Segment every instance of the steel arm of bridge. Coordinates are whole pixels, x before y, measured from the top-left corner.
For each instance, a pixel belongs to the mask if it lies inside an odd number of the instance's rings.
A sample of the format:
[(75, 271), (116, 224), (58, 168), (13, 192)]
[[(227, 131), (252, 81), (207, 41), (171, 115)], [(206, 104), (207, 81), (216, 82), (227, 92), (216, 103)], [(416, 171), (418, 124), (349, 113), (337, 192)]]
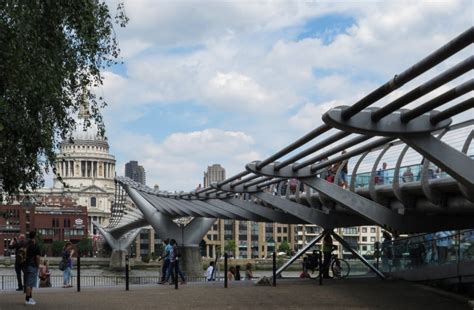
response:
[(300, 257), (303, 255), (312, 247), (324, 237), (325, 233), (325, 231), (324, 231), (318, 235), (305, 245), (293, 256), (285, 263), (279, 268), (277, 269), (276, 273), (276, 277), (279, 277), (281, 273), (285, 270), (295, 261)]
[[(394, 211), (348, 190), (342, 188), (337, 185), (318, 178), (305, 178), (301, 180), (309, 186), (326, 195), (340, 204), (354, 211), (364, 218), (391, 231), (396, 231), (400, 233), (408, 233), (436, 231), (452, 229), (453, 223), (456, 223), (457, 229), (460, 229), (472, 227), (473, 217), (464, 215), (463, 216), (433, 215), (401, 215)], [(447, 229), (446, 225), (451, 227)]]
[(446, 171), (455, 179), (468, 188), (474, 188), (474, 160), (465, 154), (458, 151), (430, 134), (415, 136), (403, 136), (399, 138), (429, 160)]
[(202, 212), (198, 212), (198, 210), (189, 207), (181, 203), (177, 203), (176, 200), (177, 199), (159, 197), (155, 195), (145, 193), (141, 194), (151, 203), (154, 205), (158, 204), (162, 205), (166, 205), (170, 208), (178, 209), (180, 210), (179, 214), (181, 215), (179, 216), (200, 216), (198, 217), (204, 216)]
[(332, 235), (338, 242), (360, 260), (368, 267), (377, 274), (380, 278), (385, 279), (385, 275), (372, 264), (350, 246), (344, 239), (334, 232), (332, 231), (327, 232)]
[(170, 217), (160, 212), (135, 189), (127, 184), (122, 184), (124, 189), (135, 204), (140, 210), (143, 214), (146, 220), (151, 224), (154, 229), (160, 236), (177, 235), (180, 233), (178, 226), (172, 221)]
[(329, 229), (339, 227), (345, 227), (367, 225), (371, 223), (356, 214), (353, 215), (349, 214), (335, 214), (329, 215), (315, 209), (304, 206), (286, 199), (281, 198), (264, 192), (253, 194), (260, 199), (292, 215), (297, 217), (306, 222), (318, 225), (326, 229)]
[(280, 223), (295, 224), (301, 224), (310, 223), (305, 220), (296, 217), (291, 214), (283, 212), (279, 210), (273, 210), (271, 209), (252, 202), (250, 202), (233, 197), (223, 200), (231, 204), (254, 213), (272, 222)]
[(93, 221), (92, 223), (104, 237), (107, 242), (114, 251), (126, 251), (133, 241), (134, 241), (141, 230), (141, 228), (137, 228), (133, 230), (132, 230), (127, 234), (125, 234), (118, 238), (115, 238), (111, 233), (107, 231), (96, 222)]
[(254, 213), (249, 210), (241, 208), (228, 202), (217, 199), (209, 199), (205, 201), (214, 206), (225, 209), (239, 216), (251, 221), (260, 222), (268, 222), (269, 220)]
[(126, 223), (120, 226), (108, 229), (107, 230), (114, 238), (118, 238), (122, 236), (128, 232), (134, 229), (141, 228), (146, 226), (150, 224), (144, 219), (140, 219), (135, 221)]

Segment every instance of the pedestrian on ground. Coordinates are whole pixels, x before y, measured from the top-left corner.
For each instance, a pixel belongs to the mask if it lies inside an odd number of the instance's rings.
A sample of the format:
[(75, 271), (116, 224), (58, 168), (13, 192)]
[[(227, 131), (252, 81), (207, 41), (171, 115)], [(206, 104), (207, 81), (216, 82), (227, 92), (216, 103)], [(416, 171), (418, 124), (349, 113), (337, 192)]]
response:
[(331, 278), (329, 275), (330, 259), (331, 261), (332, 251), (336, 248), (334, 247), (332, 238), (330, 234), (326, 234), (323, 240), (322, 250), (323, 252), (323, 278)]
[(414, 180), (414, 176), (412, 170), (411, 172), (411, 167), (407, 167), (404, 173), (403, 174), (403, 182), (407, 183), (408, 182), (413, 182)]
[(36, 303), (32, 297), (33, 287), (37, 287), (36, 286), (38, 275), (38, 269), (40, 261), (40, 250), (35, 240), (36, 234), (35, 230), (29, 233), (29, 238), (27, 247), (26, 260), (24, 270), (26, 275), (25, 278), (25, 288), (26, 286), (25, 295), (25, 305), (35, 305)]
[(62, 259), (65, 263), (63, 274), (63, 288), (70, 288), (72, 287), (71, 278), (71, 272), (73, 265), (72, 261), (72, 257), (74, 254), (74, 250), (73, 246), (71, 242), (67, 242), (64, 247), (62, 255)]
[(240, 281), (241, 279), (240, 269), (241, 269), (240, 265), (236, 265), (235, 270), (235, 279), (236, 281)]
[(231, 281), (235, 279), (235, 269), (234, 267), (230, 267), (228, 270), (227, 274), (227, 278), (230, 282)]
[(209, 281), (213, 281), (215, 280), (214, 269), (214, 261), (211, 261), (208, 268), (207, 267), (206, 274), (206, 280)]
[[(27, 242), (24, 234), (20, 234), (18, 238), (14, 237), (7, 248), (15, 250), (15, 264), (14, 266), (17, 279), (18, 286), (16, 290), (19, 291), (24, 291), (23, 280), (25, 277), (23, 262), (26, 258), (26, 252)], [(23, 271), (23, 277), (21, 276)]]
[(186, 280), (179, 267), (179, 260), (181, 256), (181, 254), (177, 243), (175, 239), (171, 239), (170, 244), (172, 247), (170, 254), (170, 263), (167, 274), (166, 275), (165, 282), (169, 281), (170, 278), (173, 272), (177, 271), (177, 274), (174, 274), (174, 280), (177, 281), (178, 274), (181, 278), (181, 285), (186, 284)]
[(436, 246), (438, 257), (438, 262), (439, 264), (443, 264), (447, 262), (448, 254), (448, 249), (451, 244), (452, 244), (451, 235), (452, 235), (451, 231), (440, 231), (435, 233), (436, 241)]
[(172, 249), (172, 246), (170, 245), (170, 241), (167, 237), (163, 242), (165, 246), (164, 248), (164, 252), (160, 259), (161, 260), (163, 260), (163, 263), (161, 271), (161, 279), (159, 283), (159, 284), (163, 284), (165, 282), (166, 274), (170, 264), (170, 253)]
[(391, 235), (388, 232), (384, 231), (382, 233), (384, 239), (383, 240), (381, 248), (382, 256), (382, 270), (385, 272), (390, 272), (390, 262), (393, 258), (392, 239)]
[(245, 278), (247, 280), (252, 280), (253, 278), (252, 268), (252, 264), (251, 263), (247, 263), (246, 265)]
[(46, 259), (44, 259), (41, 264), (39, 268), (39, 276), (40, 282), (39, 287), (51, 287), (50, 274), (48, 260)]

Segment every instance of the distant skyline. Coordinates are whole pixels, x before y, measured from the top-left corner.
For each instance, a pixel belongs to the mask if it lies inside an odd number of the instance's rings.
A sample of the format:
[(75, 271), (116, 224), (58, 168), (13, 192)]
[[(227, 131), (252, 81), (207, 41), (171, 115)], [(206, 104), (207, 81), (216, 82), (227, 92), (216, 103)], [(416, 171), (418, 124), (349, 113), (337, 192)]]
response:
[[(321, 115), (330, 108), (339, 105), (349, 105), (416, 62), (472, 25), (474, 6), (472, 1), (280, 1), (186, 1), (124, 0), (125, 10), (131, 21), (125, 29), (117, 29), (118, 41), (122, 52), (123, 64), (104, 70), (105, 84), (95, 92), (110, 103), (103, 111), (110, 151), (117, 159), (117, 175), (124, 175), (123, 166), (133, 157), (147, 170), (147, 183), (151, 186), (158, 183), (163, 190), (193, 190), (202, 180), (202, 171), (214, 163), (221, 163), (228, 177), (243, 170), (246, 163), (264, 158), (321, 124)], [(471, 46), (461, 57), (472, 54)], [(113, 11), (117, 1), (110, 1)], [(460, 58), (445, 62), (451, 65)], [(401, 90), (388, 97), (399, 96)], [(443, 70), (444, 63), (437, 70)]]

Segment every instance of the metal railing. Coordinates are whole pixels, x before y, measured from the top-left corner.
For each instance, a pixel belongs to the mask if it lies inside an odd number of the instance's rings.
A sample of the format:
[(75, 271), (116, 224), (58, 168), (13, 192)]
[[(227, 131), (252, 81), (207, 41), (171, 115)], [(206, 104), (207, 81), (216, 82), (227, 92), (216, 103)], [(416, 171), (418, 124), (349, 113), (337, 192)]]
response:
[[(81, 276), (81, 287), (108, 287), (121, 286), (125, 287), (125, 275), (112, 275), (90, 276)], [(129, 276), (129, 285), (149, 285), (156, 284), (161, 281), (161, 276), (157, 275), (152, 276)], [(0, 275), (0, 290), (15, 290), (17, 287), (17, 280), (16, 275)], [(52, 275), (50, 278), (52, 288), (59, 288), (63, 287), (63, 276), (59, 275)], [(187, 282), (205, 282), (206, 280), (205, 276), (198, 277), (186, 277)], [(71, 283), (77, 283), (77, 277), (72, 275)]]
[(384, 272), (393, 272), (409, 270), (429, 266), (438, 266), (465, 262), (474, 261), (474, 230), (464, 230), (460, 231), (444, 231), (433, 233), (424, 234), (397, 239), (393, 241), (389, 241), (385, 240), (382, 244), (381, 259), (382, 263), (381, 267)]

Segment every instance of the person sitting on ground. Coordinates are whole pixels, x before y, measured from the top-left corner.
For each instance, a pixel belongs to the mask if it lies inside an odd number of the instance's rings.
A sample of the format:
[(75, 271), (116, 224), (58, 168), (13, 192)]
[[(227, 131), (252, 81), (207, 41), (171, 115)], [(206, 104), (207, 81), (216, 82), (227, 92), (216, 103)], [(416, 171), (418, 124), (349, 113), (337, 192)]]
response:
[(208, 268), (207, 267), (206, 274), (206, 280), (209, 281), (213, 281), (215, 280), (214, 269), (214, 261), (211, 261)]
[(253, 278), (252, 268), (252, 264), (251, 263), (247, 263), (246, 265), (245, 278), (247, 280), (252, 280)]
[(51, 286), (50, 276), (51, 274), (49, 270), (48, 261), (47, 259), (44, 259), (39, 269), (39, 276), (40, 282), (39, 287), (51, 287), (52, 285)]
[(230, 267), (228, 270), (227, 274), (227, 278), (230, 282), (231, 281), (235, 279), (235, 269), (234, 267)]
[(302, 264), (303, 270), (299, 277), (302, 278), (311, 278), (307, 270), (308, 270), (308, 265), (309, 265), (308, 261), (308, 257), (304, 257), (303, 260)]

